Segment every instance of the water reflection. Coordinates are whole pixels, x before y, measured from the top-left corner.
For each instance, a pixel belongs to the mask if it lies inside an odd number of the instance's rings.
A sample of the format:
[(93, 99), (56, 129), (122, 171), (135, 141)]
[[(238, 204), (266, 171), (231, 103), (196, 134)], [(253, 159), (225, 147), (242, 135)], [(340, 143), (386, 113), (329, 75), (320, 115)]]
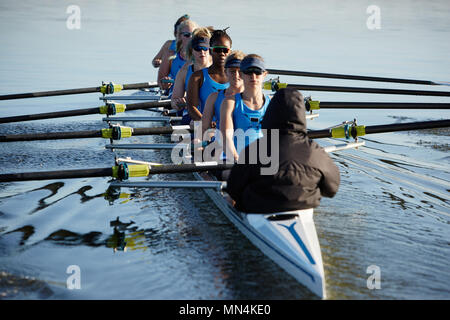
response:
[(46, 282), (41, 280), (30, 277), (24, 276), (18, 276), (4, 271), (0, 271), (0, 300), (3, 299), (47, 299), (51, 297), (54, 293), (50, 288)]
[(35, 230), (34, 226), (28, 225), (22, 227), (6, 233), (6, 234), (10, 234), (18, 232), (18, 233), (22, 233), (21, 239), (19, 243), (21, 246), (25, 245), (25, 242), (34, 234)]

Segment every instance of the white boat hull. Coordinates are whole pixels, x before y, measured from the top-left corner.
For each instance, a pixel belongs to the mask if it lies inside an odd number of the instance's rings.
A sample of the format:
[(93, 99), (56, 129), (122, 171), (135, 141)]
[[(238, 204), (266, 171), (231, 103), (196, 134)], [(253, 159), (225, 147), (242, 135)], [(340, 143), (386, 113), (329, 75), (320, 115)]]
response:
[[(300, 283), (321, 298), (325, 298), (326, 294), (323, 265), (320, 247), (313, 219), (313, 209), (301, 210), (268, 214), (249, 214), (240, 212), (233, 207), (227, 199), (226, 193), (211, 189), (205, 189), (205, 191), (218, 207), (227, 217), (255, 246), (292, 276)], [(197, 180), (215, 180), (206, 173), (194, 173)]]

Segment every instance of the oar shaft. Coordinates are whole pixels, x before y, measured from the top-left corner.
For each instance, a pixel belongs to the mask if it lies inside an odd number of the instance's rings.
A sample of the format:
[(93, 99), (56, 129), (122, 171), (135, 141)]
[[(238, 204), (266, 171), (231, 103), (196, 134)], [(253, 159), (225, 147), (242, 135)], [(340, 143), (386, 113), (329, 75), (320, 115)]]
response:
[(46, 140), (72, 139), (91, 138), (95, 138), (102, 137), (102, 132), (98, 130), (92, 131), (85, 131), (63, 132), (37, 133), (33, 134), (28, 134), (6, 135), (0, 135), (0, 142), (12, 142), (23, 141)]
[[(57, 90), (36, 92), (25, 93), (2, 95), (0, 95), (0, 100), (6, 100), (19, 99), (30, 98), (43, 97), (56, 96), (78, 94), (91, 93), (100, 92), (102, 87), (98, 86), (99, 87), (92, 87), (72, 89)], [(145, 83), (124, 84), (122, 90), (131, 90), (136, 89), (157, 87), (158, 85), (153, 83), (143, 82)]]
[(450, 103), (414, 103), (392, 102), (332, 102), (320, 101), (320, 109), (382, 109), (417, 109), (415, 110), (422, 109), (426, 110), (429, 109), (450, 109)]
[(407, 95), (435, 96), (450, 96), (450, 91), (436, 91), (414, 90), (399, 89), (379, 88), (350, 87), (334, 86), (311, 85), (297, 84), (288, 84), (287, 87), (299, 90), (312, 91), (342, 92), (353, 93), (361, 93), (384, 94)]
[[(385, 133), (389, 132), (404, 131), (439, 128), (446, 127), (450, 127), (450, 118), (445, 120), (440, 120), (417, 122), (401, 123), (395, 124), (381, 125), (365, 126), (365, 133), (368, 134)], [(328, 138), (332, 138), (332, 132), (328, 129), (323, 129), (321, 130), (314, 130), (308, 131), (308, 137), (312, 139)]]
[(450, 127), (450, 119), (445, 120), (429, 121), (420, 122), (404, 123), (382, 125), (366, 126), (365, 130), (366, 134), (371, 134), (391, 132), (400, 131), (416, 130), (427, 129), (431, 129), (445, 127)]
[(350, 75), (342, 74), (322, 73), (316, 72), (296, 71), (273, 69), (266, 69), (271, 74), (281, 75), (296, 76), (313, 77), (326, 78), (343, 79), (352, 80), (373, 81), (380, 82), (403, 83), (409, 84), (430, 85), (440, 85), (432, 81), (426, 80), (403, 79), (399, 78), (377, 77), (370, 76)]
[(37, 172), (28, 172), (22, 173), (4, 174), (0, 174), (0, 182), (22, 181), (39, 180), (66, 179), (78, 178), (97, 177), (103, 177), (112, 176), (113, 172), (111, 167), (107, 168), (86, 169), (70, 170), (47, 171)]
[[(63, 132), (38, 133), (28, 134), (0, 135), (0, 142), (12, 142), (23, 141), (46, 140), (71, 139), (94, 138), (102, 138), (102, 130), (95, 130), (93, 131), (85, 131)], [(183, 129), (191, 130), (183, 127), (189, 127), (187, 126), (163, 126), (161, 127), (139, 128), (133, 128), (132, 136), (150, 135), (171, 134), (175, 131)]]
[[(37, 120), (57, 118), (95, 114), (99, 114), (99, 107), (89, 108), (82, 109), (61, 111), (44, 113), (27, 115), (23, 115), (7, 117), (0, 118), (0, 123), (9, 123), (16, 122)], [(165, 107), (170, 107), (170, 101), (156, 101), (152, 102), (146, 102), (142, 103), (130, 104), (126, 105), (126, 110), (130, 111), (132, 110), (145, 109)]]
[(61, 111), (36, 114), (24, 115), (15, 116), (0, 118), (0, 123), (7, 123), (27, 121), (47, 119), (60, 118), (64, 117), (79, 116), (99, 113), (99, 107), (95, 108), (90, 108), (74, 110)]

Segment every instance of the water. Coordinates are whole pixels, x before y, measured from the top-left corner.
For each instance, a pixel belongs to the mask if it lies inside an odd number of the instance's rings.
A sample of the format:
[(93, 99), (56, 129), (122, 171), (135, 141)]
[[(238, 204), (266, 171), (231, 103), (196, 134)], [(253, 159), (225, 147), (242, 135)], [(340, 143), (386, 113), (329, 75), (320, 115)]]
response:
[[(448, 81), (450, 41), (450, 6), (447, 1), (378, 1), (381, 11), (381, 30), (368, 30), (366, 25), (368, 1), (327, 1), (314, 2), (285, 1), (282, 5), (273, 1), (215, 2), (213, 11), (208, 1), (133, 2), (103, 1), (78, 1), (81, 11), (81, 30), (68, 30), (66, 25), (68, 1), (41, 1), (1, 2), (0, 7), (1, 50), (0, 77), (0, 94), (56, 89), (98, 86), (102, 80), (129, 83), (156, 80), (156, 70), (149, 64), (162, 43), (171, 37), (173, 23), (182, 14), (189, 13), (199, 24), (230, 28), (234, 48), (262, 55), (270, 68)], [(311, 294), (256, 249), (228, 221), (201, 190), (124, 189), (121, 195), (108, 193), (108, 178), (0, 183), (0, 297), (16, 299), (92, 299), (315, 299)], [(323, 199), (314, 216), (322, 249), (328, 294), (331, 299), (449, 299), (450, 208), (449, 129), (422, 131), (364, 136), (366, 147), (331, 155), (341, 170), (341, 187), (334, 199)], [(105, 167), (114, 165), (114, 154), (104, 149), (105, 140), (97, 139), (4, 143), (0, 145), (0, 173)], [(359, 123), (367, 125), (449, 118), (449, 111), (341, 110), (326, 109), (309, 125), (313, 129), (324, 128), (356, 117)], [(99, 106), (98, 94), (5, 101), (1, 102), (0, 117)], [(0, 134), (81, 130), (95, 130), (105, 126), (98, 115), (0, 125)], [(448, 102), (446, 98), (305, 92), (322, 101), (373, 101)], [(284, 82), (298, 83), (449, 90), (445, 88), (307, 78), (281, 77)], [(168, 151), (132, 151), (119, 154), (149, 161), (169, 162)], [(81, 269), (81, 290), (66, 289), (67, 267), (75, 264)], [(369, 290), (367, 267), (377, 265), (381, 271), (381, 290)], [(151, 177), (160, 180), (193, 179), (190, 174)], [(165, 137), (130, 138), (129, 142), (145, 141), (168, 142)], [(120, 251), (124, 240), (128, 251)], [(149, 115), (145, 110), (135, 113)]]

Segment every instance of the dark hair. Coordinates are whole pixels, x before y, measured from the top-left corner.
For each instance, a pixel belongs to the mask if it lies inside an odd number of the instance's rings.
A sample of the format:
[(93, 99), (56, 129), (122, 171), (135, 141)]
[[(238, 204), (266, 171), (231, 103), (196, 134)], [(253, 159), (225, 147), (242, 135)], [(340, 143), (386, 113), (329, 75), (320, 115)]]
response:
[(191, 19), (189, 18), (191, 17), (187, 14), (186, 14), (182, 16), (176, 21), (176, 22), (174, 26), (174, 33), (176, 37), (177, 27), (178, 29), (178, 27), (183, 21)]
[(224, 38), (230, 41), (230, 46), (232, 45), (232, 41), (230, 36), (228, 35), (226, 31), (229, 27), (226, 28), (222, 30), (214, 30), (210, 39), (210, 46), (219, 40), (219, 39)]

